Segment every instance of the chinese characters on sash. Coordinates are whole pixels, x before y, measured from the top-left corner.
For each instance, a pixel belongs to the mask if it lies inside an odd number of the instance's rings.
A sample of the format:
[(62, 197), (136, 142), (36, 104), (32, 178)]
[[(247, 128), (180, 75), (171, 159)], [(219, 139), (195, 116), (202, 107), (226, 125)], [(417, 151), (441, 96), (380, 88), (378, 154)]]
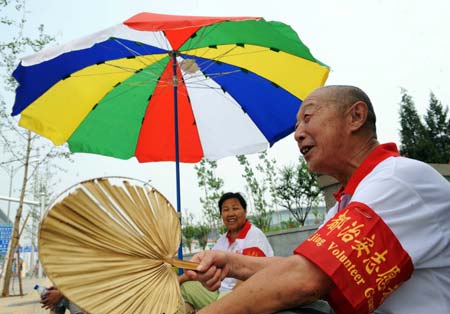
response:
[(304, 256), (328, 274), (336, 286), (327, 298), (329, 302), (337, 314), (347, 314), (356, 313), (360, 314), (371, 313), (403, 282), (411, 276), (413, 269), (412, 260), (391, 230), (377, 214), (365, 204), (354, 202), (339, 212), (314, 234), (295, 249), (294, 253)]

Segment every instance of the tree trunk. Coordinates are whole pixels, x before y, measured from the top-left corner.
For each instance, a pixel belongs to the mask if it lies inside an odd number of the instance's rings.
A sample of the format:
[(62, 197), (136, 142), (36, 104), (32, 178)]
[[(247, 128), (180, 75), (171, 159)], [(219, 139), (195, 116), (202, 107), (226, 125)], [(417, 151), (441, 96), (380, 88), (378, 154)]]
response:
[(17, 271), (19, 286), (19, 290), (20, 296), (23, 296), (23, 292), (22, 281), (21, 279), (22, 275), (23, 261), (21, 261), (19, 249), (17, 252), (17, 264), (16, 262), (17, 267)]
[[(16, 250), (19, 243), (20, 237), (20, 222), (22, 214), (24, 200), (27, 182), (28, 170), (31, 148), (31, 132), (28, 130), (27, 146), (25, 158), (24, 169), (24, 174), (22, 186), (19, 203), (15, 219), (12, 235), (10, 247), (6, 261), (4, 276), (4, 283), (2, 291), (2, 297), (6, 297), (9, 296), (9, 289), (11, 277), (12, 263), (14, 256)], [(17, 261), (17, 269), (19, 266), (19, 261)]]

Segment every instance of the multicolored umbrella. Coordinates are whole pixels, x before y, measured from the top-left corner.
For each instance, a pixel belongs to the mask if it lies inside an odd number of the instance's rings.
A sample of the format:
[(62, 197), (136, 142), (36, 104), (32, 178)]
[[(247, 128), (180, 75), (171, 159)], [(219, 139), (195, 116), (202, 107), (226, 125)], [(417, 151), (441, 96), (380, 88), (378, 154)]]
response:
[(12, 115), (21, 114), (20, 125), (50, 139), (56, 145), (68, 142), (71, 152), (86, 152), (126, 159), (135, 157), (141, 162), (177, 160), (177, 194), (179, 210), (179, 162), (197, 162), (203, 157), (214, 160), (227, 156), (263, 151), (293, 131), (297, 112), (305, 96), (315, 88), (324, 84), (330, 69), (315, 59), (293, 29), (285, 24), (256, 17), (211, 17), (177, 16), (148, 13), (140, 13), (121, 24), (54, 48), (50, 48), (23, 59), (13, 74), (19, 84)]

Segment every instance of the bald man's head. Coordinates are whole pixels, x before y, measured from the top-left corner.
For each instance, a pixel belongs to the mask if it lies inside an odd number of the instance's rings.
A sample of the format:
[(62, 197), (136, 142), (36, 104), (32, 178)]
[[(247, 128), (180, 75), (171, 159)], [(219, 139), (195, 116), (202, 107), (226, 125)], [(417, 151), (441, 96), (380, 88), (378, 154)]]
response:
[(317, 89), (313, 92), (325, 92), (329, 101), (336, 105), (339, 112), (343, 113), (352, 105), (359, 101), (363, 102), (367, 105), (368, 109), (367, 117), (366, 121), (362, 127), (369, 130), (371, 130), (376, 139), (376, 116), (374, 111), (373, 106), (367, 94), (359, 88), (354, 86), (344, 85), (331, 85), (329, 86), (325, 86)]

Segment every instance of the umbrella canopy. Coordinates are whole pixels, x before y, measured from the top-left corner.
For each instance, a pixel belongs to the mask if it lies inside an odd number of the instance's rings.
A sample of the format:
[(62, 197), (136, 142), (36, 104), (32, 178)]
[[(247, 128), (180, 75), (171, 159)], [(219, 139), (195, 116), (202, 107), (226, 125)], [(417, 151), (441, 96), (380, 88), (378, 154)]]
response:
[(305, 96), (315, 88), (324, 84), (329, 72), (328, 67), (316, 60), (291, 27), (279, 22), (271, 22), (255, 17), (204, 17), (180, 16), (140, 13), (121, 24), (54, 48), (50, 48), (23, 59), (13, 74), (18, 84), (12, 115), (21, 114), (20, 125), (50, 139), (56, 146), (68, 141), (71, 152), (86, 152), (126, 159), (135, 156), (140, 162), (177, 160), (183, 162), (197, 162), (204, 157), (213, 160), (228, 156), (262, 151), (293, 131), (297, 112)]

